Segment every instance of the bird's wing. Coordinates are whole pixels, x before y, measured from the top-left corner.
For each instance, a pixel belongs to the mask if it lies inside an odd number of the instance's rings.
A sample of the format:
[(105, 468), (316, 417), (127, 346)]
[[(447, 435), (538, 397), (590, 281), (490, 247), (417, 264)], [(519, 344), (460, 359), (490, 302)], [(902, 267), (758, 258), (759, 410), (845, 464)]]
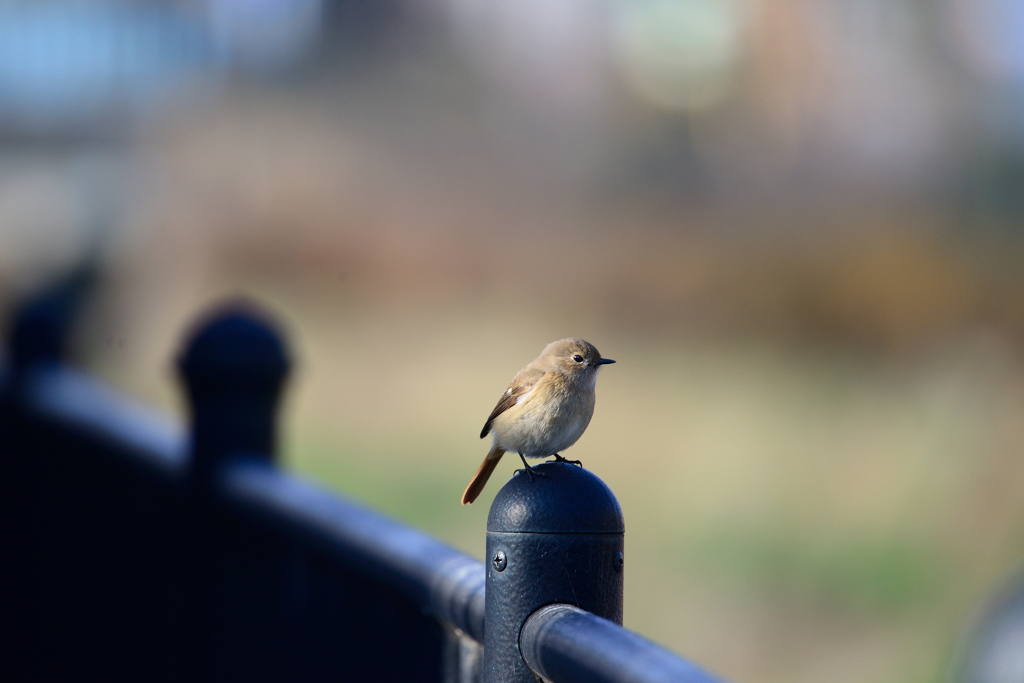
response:
[(543, 370), (528, 367), (520, 371), (503, 394), (489, 416), (480, 434), (480, 438), (484, 438), (490, 431), (496, 417), (516, 404), (519, 398), (530, 391), (545, 374)]

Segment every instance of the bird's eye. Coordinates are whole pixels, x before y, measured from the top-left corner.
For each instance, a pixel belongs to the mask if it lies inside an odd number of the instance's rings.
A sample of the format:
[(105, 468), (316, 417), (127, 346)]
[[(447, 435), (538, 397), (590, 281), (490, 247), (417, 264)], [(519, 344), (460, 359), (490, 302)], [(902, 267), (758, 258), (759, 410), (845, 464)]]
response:
[(578, 363), (583, 362), (584, 358), (580, 355), (576, 354), (572, 357), (574, 361)]

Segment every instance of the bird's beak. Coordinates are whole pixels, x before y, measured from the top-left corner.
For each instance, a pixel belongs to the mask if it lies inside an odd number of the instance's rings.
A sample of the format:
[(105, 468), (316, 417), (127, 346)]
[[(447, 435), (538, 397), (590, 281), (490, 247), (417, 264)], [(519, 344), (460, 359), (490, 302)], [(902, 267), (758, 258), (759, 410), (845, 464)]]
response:
[(616, 361), (611, 359), (601, 358), (595, 363), (598, 365), (612, 364), (616, 362)]

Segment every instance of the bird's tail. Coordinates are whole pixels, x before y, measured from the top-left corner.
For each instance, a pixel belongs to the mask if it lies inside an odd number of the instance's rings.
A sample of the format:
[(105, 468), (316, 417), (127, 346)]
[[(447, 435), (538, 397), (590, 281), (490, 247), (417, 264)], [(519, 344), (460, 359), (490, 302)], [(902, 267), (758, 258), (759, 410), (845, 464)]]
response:
[(494, 445), (485, 458), (471, 481), (467, 487), (462, 497), (462, 504), (464, 505), (473, 503), (482, 491), (492, 473), (496, 467), (500, 459), (506, 451)]

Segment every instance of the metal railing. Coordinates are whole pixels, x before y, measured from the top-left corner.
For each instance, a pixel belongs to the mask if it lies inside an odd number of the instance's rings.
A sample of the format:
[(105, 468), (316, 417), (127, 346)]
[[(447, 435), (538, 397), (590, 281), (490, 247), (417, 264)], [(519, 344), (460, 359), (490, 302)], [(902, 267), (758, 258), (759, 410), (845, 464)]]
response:
[(11, 327), (8, 360), (0, 366), (0, 494), (4, 503), (3, 544), (8, 579), (0, 589), (6, 634), (0, 668), (4, 680), (53, 680), (98, 676), (105, 680), (329, 680), (482, 682), (547, 680), (712, 683), (716, 678), (622, 627), (623, 522), (616, 498), (596, 476), (571, 465), (543, 464), (547, 475), (532, 482), (516, 476), (497, 494), (488, 519), (488, 563), (472, 559), (421, 532), (385, 518), (275, 467), (275, 412), (288, 367), (287, 352), (271, 321), (246, 305), (223, 308), (196, 326), (178, 365), (189, 395), (192, 419), (189, 431), (148, 411), (62, 362), (61, 350), (81, 284), (73, 280), (21, 308)]

